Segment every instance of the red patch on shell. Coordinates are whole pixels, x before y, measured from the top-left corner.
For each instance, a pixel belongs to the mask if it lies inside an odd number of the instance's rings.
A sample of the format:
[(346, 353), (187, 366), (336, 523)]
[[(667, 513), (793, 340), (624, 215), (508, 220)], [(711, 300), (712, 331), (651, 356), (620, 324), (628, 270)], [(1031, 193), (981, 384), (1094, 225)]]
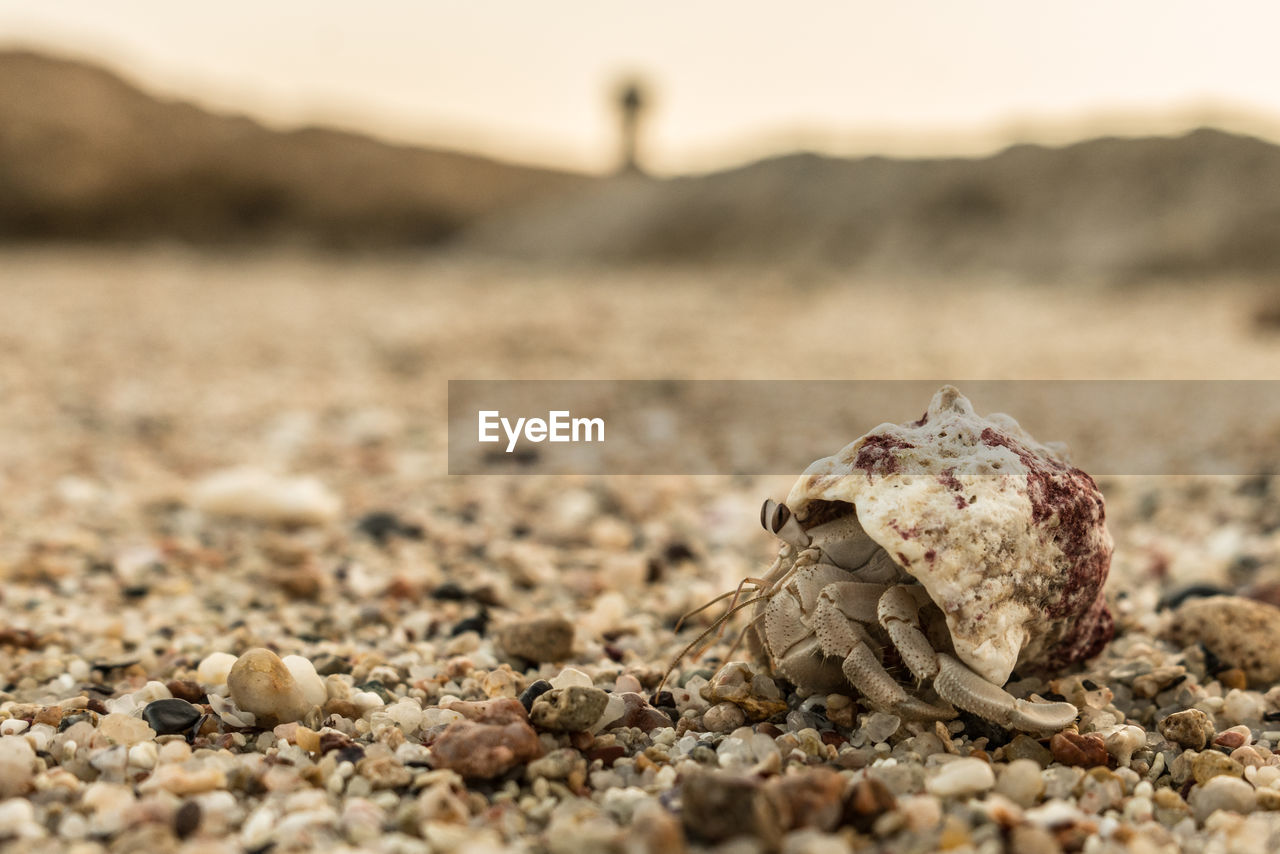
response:
[(865, 438), (858, 450), (853, 466), (870, 474), (886, 475), (896, 473), (900, 467), (894, 451), (911, 449), (915, 446), (899, 438), (882, 435), (873, 435)]
[(1105, 508), (1096, 484), (1089, 475), (1060, 461), (1034, 454), (1018, 441), (994, 428), (985, 428), (980, 436), (983, 443), (992, 447), (1004, 447), (1017, 455), (1027, 470), (1028, 492), (1034, 525), (1051, 530), (1051, 538), (1066, 558), (1066, 571), (1064, 579), (1053, 587), (1045, 604), (1045, 614), (1051, 619), (1074, 619), (1074, 623), (1053, 653), (1054, 664), (1063, 665), (1095, 656), (1111, 638), (1114, 631), (1113, 618), (1106, 606), (1103, 587), (1108, 574), (1111, 551), (1100, 531), (1105, 521)]

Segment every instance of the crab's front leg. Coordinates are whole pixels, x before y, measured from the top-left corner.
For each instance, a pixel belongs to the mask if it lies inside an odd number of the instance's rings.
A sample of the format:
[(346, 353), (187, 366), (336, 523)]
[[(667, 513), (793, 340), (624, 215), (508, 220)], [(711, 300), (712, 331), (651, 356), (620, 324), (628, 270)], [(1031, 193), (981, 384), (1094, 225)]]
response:
[(1074, 720), (1078, 713), (1075, 706), (1067, 702), (1035, 703), (1016, 698), (948, 654), (935, 652), (920, 627), (918, 611), (929, 600), (923, 588), (917, 585), (894, 585), (881, 596), (877, 609), (878, 618), (911, 672), (920, 680), (932, 679), (934, 688), (941, 698), (960, 708), (1007, 727), (1036, 732), (1060, 729)]
[[(886, 671), (875, 650), (875, 644), (862, 626), (875, 618), (875, 604), (884, 594), (884, 586), (855, 582), (836, 582), (825, 586), (818, 597), (810, 621), (823, 654), (842, 658), (841, 667), (846, 678), (872, 706), (909, 718), (946, 720), (956, 716), (953, 709), (928, 703), (912, 696)], [(875, 598), (867, 596), (871, 588), (878, 588)]]

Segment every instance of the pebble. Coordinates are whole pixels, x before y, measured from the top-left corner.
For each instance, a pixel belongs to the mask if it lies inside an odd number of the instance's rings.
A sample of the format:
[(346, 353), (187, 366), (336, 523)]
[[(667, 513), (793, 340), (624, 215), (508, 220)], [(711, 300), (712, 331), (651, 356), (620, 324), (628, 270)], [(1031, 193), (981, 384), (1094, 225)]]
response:
[(1158, 723), (1158, 730), (1168, 740), (1190, 750), (1202, 750), (1214, 735), (1215, 729), (1212, 719), (1204, 712), (1198, 709), (1188, 709), (1169, 715)]
[(622, 716), (610, 727), (632, 727), (640, 729), (647, 733), (659, 728), (672, 727), (672, 719), (665, 713), (655, 708), (640, 694), (632, 692), (626, 692), (619, 695), (624, 703), (624, 710)]
[(1214, 745), (1232, 750), (1248, 744), (1252, 741), (1252, 733), (1248, 726), (1240, 725), (1232, 727), (1217, 734), (1212, 741)]
[(782, 823), (778, 805), (757, 781), (725, 772), (701, 772), (685, 778), (681, 791), (681, 817), (686, 831), (691, 837), (712, 843), (719, 842), (743, 835), (756, 836), (768, 850), (776, 850), (781, 839)]
[(580, 686), (553, 689), (534, 700), (529, 713), (530, 720), (537, 728), (558, 732), (586, 731), (603, 715), (610, 696), (602, 689)]
[(1028, 808), (1037, 804), (1044, 792), (1044, 784), (1041, 774), (1042, 769), (1038, 762), (1026, 758), (1013, 760), (1002, 767), (994, 790), (1024, 808)]
[(114, 744), (130, 745), (154, 739), (157, 732), (143, 719), (120, 713), (114, 713), (104, 716), (99, 723), (97, 733)]
[(24, 737), (16, 735), (0, 735), (0, 799), (13, 797), (24, 794), (32, 788), (34, 779), (36, 759), (35, 751)]
[(1241, 779), (1229, 776), (1216, 776), (1191, 791), (1188, 801), (1196, 821), (1202, 824), (1217, 810), (1226, 810), (1243, 814), (1251, 813), (1257, 805), (1257, 798), (1253, 787)]
[(520, 694), (519, 699), (526, 711), (530, 710), (534, 701), (539, 697), (554, 688), (551, 683), (545, 680), (539, 679), (531, 684)]
[(995, 776), (990, 764), (978, 758), (961, 758), (945, 764), (926, 780), (925, 787), (929, 793), (939, 797), (962, 797), (986, 791), (995, 786)]
[(497, 629), (496, 638), (498, 646), (509, 656), (537, 663), (559, 662), (570, 657), (574, 639), (574, 624), (562, 615), (556, 615), (513, 622)]
[(728, 702), (738, 706), (751, 721), (762, 721), (787, 712), (787, 704), (771, 678), (763, 674), (755, 674), (751, 667), (742, 662), (732, 662), (719, 670), (710, 681), (699, 690), (702, 698), (712, 704)]
[(225, 684), (233, 666), (236, 662), (236, 656), (222, 652), (215, 652), (204, 658), (197, 667), (197, 678), (202, 685), (213, 686)]
[(435, 767), (449, 769), (468, 779), (491, 779), (542, 755), (542, 747), (535, 730), (529, 725), (524, 707), (514, 698), (501, 698), (474, 703), (455, 702), (449, 708), (462, 714), (466, 719), (450, 723), (441, 735), (431, 744), (431, 761)]
[(1166, 631), (1170, 639), (1184, 646), (1201, 643), (1222, 663), (1242, 670), (1250, 685), (1269, 686), (1280, 681), (1280, 608), (1261, 602), (1234, 596), (1214, 596), (1189, 600), (1178, 608)]
[(1083, 735), (1068, 731), (1055, 734), (1051, 739), (1050, 750), (1054, 759), (1062, 764), (1087, 768), (1107, 765), (1109, 755), (1102, 737), (1094, 733)]
[(1111, 733), (1104, 737), (1105, 747), (1109, 754), (1114, 757), (1118, 766), (1127, 768), (1131, 765), (1133, 754), (1146, 745), (1146, 732), (1140, 727), (1132, 725), (1120, 725)]
[(1047, 767), (1053, 760), (1053, 754), (1044, 746), (1034, 739), (1024, 734), (1018, 734), (1003, 748), (1005, 759), (1012, 760), (1024, 758), (1033, 760), (1043, 768)]
[(231, 697), (238, 709), (249, 712), (262, 719), (258, 723), (263, 726), (300, 720), (315, 708), (289, 668), (275, 653), (264, 648), (256, 648), (247, 651), (238, 658), (227, 677)]
[(1198, 784), (1203, 784), (1216, 776), (1225, 775), (1239, 778), (1244, 776), (1244, 766), (1239, 762), (1216, 751), (1206, 751), (1196, 756), (1192, 763), (1192, 776)]
[(861, 717), (861, 728), (873, 744), (884, 742), (896, 732), (901, 724), (901, 720), (898, 716), (883, 712), (876, 711)]
[(160, 735), (182, 733), (188, 730), (200, 719), (202, 713), (199, 708), (184, 700), (171, 698), (153, 701), (143, 709), (143, 719)]
[(746, 716), (742, 709), (733, 703), (723, 702), (714, 705), (702, 715), (702, 727), (709, 732), (730, 732), (744, 725), (746, 721)]
[(207, 514), (244, 517), (277, 524), (323, 525), (336, 520), (342, 513), (342, 501), (316, 478), (283, 476), (261, 469), (241, 467), (212, 473), (196, 483), (192, 489), (191, 501), (196, 508)]

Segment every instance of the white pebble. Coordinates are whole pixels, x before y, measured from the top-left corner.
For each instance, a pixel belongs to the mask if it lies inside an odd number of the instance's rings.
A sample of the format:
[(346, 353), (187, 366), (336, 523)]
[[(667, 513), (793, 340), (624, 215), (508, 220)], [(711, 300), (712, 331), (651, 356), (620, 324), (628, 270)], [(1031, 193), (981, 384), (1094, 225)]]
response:
[(233, 655), (222, 652), (214, 652), (201, 661), (197, 669), (197, 680), (204, 686), (215, 686), (225, 684), (228, 675), (237, 658)]
[(0, 723), (0, 735), (18, 735), (25, 731), (29, 725), (28, 721), (17, 719), (9, 719)]
[(1228, 721), (1236, 723), (1251, 722), (1260, 722), (1266, 709), (1265, 703), (1260, 693), (1233, 689), (1227, 694), (1222, 707), (1222, 714)]
[(589, 687), (593, 687), (593, 682), (590, 676), (583, 671), (573, 668), (565, 668), (555, 677), (549, 680), (553, 688), (564, 688), (576, 686)]
[(943, 765), (925, 784), (926, 790), (931, 794), (941, 797), (966, 796), (989, 790), (995, 785), (995, 776), (990, 764), (978, 758), (961, 758)]
[(1225, 775), (1218, 775), (1192, 790), (1189, 801), (1197, 821), (1202, 823), (1213, 813), (1218, 810), (1226, 810), (1243, 814), (1252, 812), (1256, 805), (1256, 792), (1245, 780)]
[(322, 706), (328, 698), (325, 682), (317, 673), (313, 664), (309, 659), (298, 655), (289, 655), (283, 657), (282, 661), (292, 674), (308, 703), (314, 706)]
[(381, 708), (384, 704), (383, 700), (377, 693), (369, 691), (363, 691), (352, 694), (351, 702), (364, 712), (374, 709)]

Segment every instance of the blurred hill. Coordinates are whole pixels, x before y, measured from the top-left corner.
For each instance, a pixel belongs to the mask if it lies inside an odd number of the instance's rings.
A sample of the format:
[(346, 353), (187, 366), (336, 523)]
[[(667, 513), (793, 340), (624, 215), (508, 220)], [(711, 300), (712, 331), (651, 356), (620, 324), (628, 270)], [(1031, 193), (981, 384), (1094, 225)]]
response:
[(0, 52), (0, 239), (54, 238), (121, 239), (168, 237), (200, 243), (305, 238), (340, 247), (438, 243), (481, 217), (549, 193), (561, 193), (587, 179), (578, 176), (507, 165), (473, 156), (387, 144), (361, 135), (323, 129), (276, 132), (244, 117), (216, 115), (189, 104), (156, 99), (101, 68), (23, 51)]
[(574, 196), (548, 199), (521, 215), (484, 222), (466, 238), (478, 248), (526, 257), (583, 258), (615, 262), (658, 261), (727, 261), (748, 264), (801, 265), (911, 274), (997, 273), (1035, 279), (1087, 276), (1121, 280), (1191, 276), (1210, 272), (1252, 274), (1280, 271), (1280, 148), (1259, 139), (1200, 129), (1180, 138), (1097, 139), (1057, 149), (1023, 144), (983, 159), (898, 160), (881, 157), (848, 160), (801, 153), (721, 173), (662, 182), (627, 176), (583, 187)]
[(103, 69), (13, 50), (0, 53), (0, 239), (144, 239), (164, 236), (203, 244), (304, 239), (337, 248), (448, 245), (472, 252), (531, 260), (631, 263), (713, 263), (824, 267), (889, 274), (992, 274), (1039, 280), (1085, 276), (1116, 280), (1280, 272), (1280, 147), (1258, 139), (1205, 129), (1176, 138), (1102, 138), (1060, 148), (1020, 145), (981, 159), (836, 158), (797, 153), (710, 175), (660, 180), (633, 173), (608, 179), (509, 165), (474, 156), (389, 144), (362, 135), (323, 129), (276, 132), (244, 117), (216, 115), (189, 104), (155, 99)]

